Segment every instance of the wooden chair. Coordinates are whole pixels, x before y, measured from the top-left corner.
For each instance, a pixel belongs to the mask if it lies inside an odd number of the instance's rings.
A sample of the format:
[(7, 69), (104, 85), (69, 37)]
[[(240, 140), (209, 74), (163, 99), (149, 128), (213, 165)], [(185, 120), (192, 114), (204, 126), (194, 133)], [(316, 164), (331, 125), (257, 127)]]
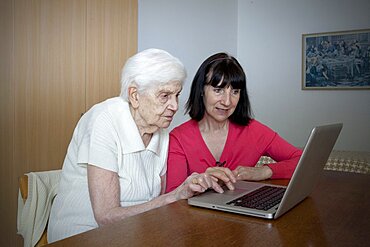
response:
[[(24, 204), (25, 203), (28, 197), (28, 176), (26, 175), (22, 175), (19, 179), (19, 185), (21, 196), (23, 200)], [(35, 246), (39, 247), (40, 246), (46, 245), (48, 243), (47, 240), (47, 225), (41, 237)]]

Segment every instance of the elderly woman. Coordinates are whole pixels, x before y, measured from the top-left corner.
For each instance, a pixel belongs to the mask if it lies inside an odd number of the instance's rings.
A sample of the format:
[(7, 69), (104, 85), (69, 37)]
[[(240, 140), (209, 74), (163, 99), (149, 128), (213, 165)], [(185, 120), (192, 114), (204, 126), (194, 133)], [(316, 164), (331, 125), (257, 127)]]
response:
[[(53, 242), (152, 209), (165, 205), (180, 199), (186, 199), (213, 186), (215, 182), (205, 174), (194, 174), (177, 189), (170, 193), (164, 194), (166, 183), (165, 179), (169, 137), (167, 132), (163, 129), (169, 126), (178, 108), (178, 99), (186, 73), (184, 67), (180, 61), (165, 51), (154, 49), (148, 49), (137, 54), (129, 59), (123, 68), (121, 80), (121, 95), (107, 100), (92, 107), (80, 120), (75, 129), (64, 161), (58, 193), (52, 206), (48, 229), (48, 241)], [(197, 185), (187, 182), (197, 177), (202, 178), (203, 184)]]
[[(247, 93), (245, 73), (236, 59), (225, 53), (218, 53), (205, 60), (198, 70), (193, 80), (190, 94), (187, 104), (187, 110), (192, 119), (174, 129), (170, 134), (170, 143), (168, 160), (167, 187), (166, 191), (172, 191), (185, 181), (186, 177), (194, 172), (207, 174), (214, 179), (226, 184), (229, 189), (234, 189), (233, 183), (237, 180), (263, 180), (271, 178), (290, 178), (302, 153), (300, 149), (293, 146), (283, 139), (275, 132), (255, 119), (252, 119), (249, 98)], [(274, 164), (265, 164), (260, 167), (254, 167), (263, 154), (271, 157), (278, 163)], [(204, 183), (203, 177), (192, 179), (195, 184)], [(216, 191), (224, 191), (219, 186)]]

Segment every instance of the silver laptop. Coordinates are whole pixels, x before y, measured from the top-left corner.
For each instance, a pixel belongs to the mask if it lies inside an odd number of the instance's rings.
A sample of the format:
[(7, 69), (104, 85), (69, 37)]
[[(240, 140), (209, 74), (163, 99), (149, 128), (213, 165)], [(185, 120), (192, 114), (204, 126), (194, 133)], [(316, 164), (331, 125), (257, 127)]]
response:
[(312, 131), (304, 148), (303, 153), (292, 176), (288, 186), (284, 186), (274, 185), (257, 182), (238, 181), (235, 185), (235, 190), (231, 191), (226, 188), (224, 193), (221, 194), (211, 190), (197, 196), (188, 199), (188, 204), (201, 207), (247, 215), (260, 217), (270, 219), (276, 219), (285, 213), (306, 198), (313, 190), (319, 179), (324, 167), (342, 128), (342, 123), (333, 124), (315, 127)]

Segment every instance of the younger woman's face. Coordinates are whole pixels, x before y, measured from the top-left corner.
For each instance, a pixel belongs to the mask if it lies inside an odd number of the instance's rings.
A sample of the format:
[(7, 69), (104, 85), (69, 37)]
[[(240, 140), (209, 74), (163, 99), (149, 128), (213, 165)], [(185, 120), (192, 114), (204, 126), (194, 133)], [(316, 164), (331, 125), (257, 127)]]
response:
[(227, 120), (234, 112), (236, 108), (240, 98), (240, 89), (233, 89), (230, 84), (223, 88), (214, 87), (210, 85), (206, 85), (204, 88), (204, 99), (203, 99), (205, 107), (205, 113), (204, 118), (211, 118), (219, 122), (223, 122)]

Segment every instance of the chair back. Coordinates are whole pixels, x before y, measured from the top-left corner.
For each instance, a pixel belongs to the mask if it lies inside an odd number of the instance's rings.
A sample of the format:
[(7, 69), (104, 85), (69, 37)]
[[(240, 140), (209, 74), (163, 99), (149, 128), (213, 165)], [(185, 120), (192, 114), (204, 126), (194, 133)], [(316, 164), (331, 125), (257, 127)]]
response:
[[(29, 198), (29, 194), (30, 190), (29, 186), (34, 186), (37, 188), (42, 188), (41, 190), (42, 193), (47, 193), (52, 194), (52, 197), (54, 197), (56, 193), (56, 188), (58, 184), (61, 170), (55, 170), (51, 171), (39, 172), (34, 172), (22, 175), (19, 179), (19, 190), (20, 196), (22, 200), (18, 202), (19, 204), (23, 202), (23, 205), (18, 205), (18, 230), (25, 240), (24, 230), (20, 230), (20, 226), (25, 227), (32, 227), (33, 231), (36, 223), (33, 223), (31, 226), (28, 221), (26, 222), (21, 222), (28, 220), (25, 216), (25, 212), (22, 214), (23, 209), (26, 208), (26, 203)], [(47, 223), (40, 238), (34, 246), (42, 246), (47, 244)], [(33, 195), (30, 200), (37, 200), (38, 202), (42, 199), (41, 196), (36, 194), (41, 192), (34, 188), (33, 189)], [(33, 202), (28, 202), (27, 210), (35, 206), (41, 206), (37, 203)], [(51, 209), (51, 201), (45, 201), (45, 204), (50, 203), (47, 208)], [(32, 176), (32, 184), (30, 184), (29, 177), (27, 176)], [(37, 214), (37, 208), (33, 211), (30, 211)], [(40, 179), (41, 184), (35, 185)], [(45, 186), (49, 188), (44, 188), (43, 187)], [(26, 242), (32, 242), (31, 240)], [(48, 215), (49, 217), (50, 211)], [(26, 235), (29, 236), (29, 234)]]

